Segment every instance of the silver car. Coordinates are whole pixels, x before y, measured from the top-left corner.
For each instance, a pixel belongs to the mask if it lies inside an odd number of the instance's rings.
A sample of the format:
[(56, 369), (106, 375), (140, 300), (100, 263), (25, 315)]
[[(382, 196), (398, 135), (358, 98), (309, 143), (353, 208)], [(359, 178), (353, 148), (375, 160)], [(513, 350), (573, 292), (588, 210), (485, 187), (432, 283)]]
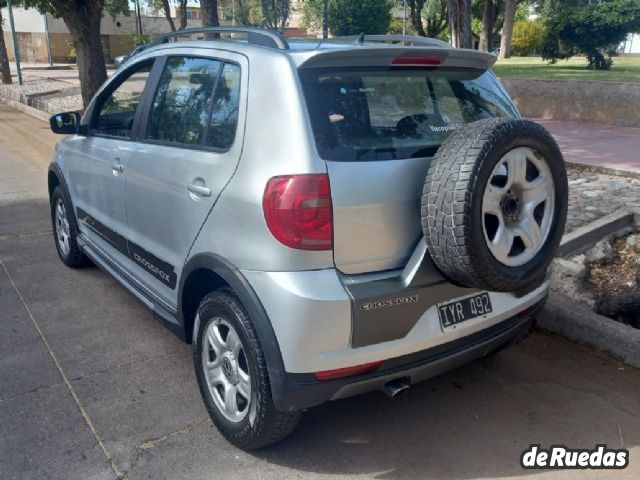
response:
[(555, 142), (541, 126), (522, 119), (490, 68), (495, 60), (493, 54), (452, 48), (436, 40), (410, 37), (364, 36), (326, 41), (287, 41), (276, 33), (258, 29), (220, 28), (195, 31), (202, 39), (177, 41), (170, 35), (132, 55), (102, 87), (83, 114), (67, 113), (51, 117), (52, 130), (68, 135), (58, 144), (48, 177), (55, 242), (61, 260), (71, 268), (94, 262), (140, 299), (167, 328), (193, 347), (195, 372), (206, 407), (223, 436), (242, 449), (254, 449), (276, 442), (293, 430), (303, 409), (380, 388), (393, 397), (413, 384), (486, 355), (522, 338), (530, 329), (548, 294), (547, 268), (558, 246), (566, 218), (567, 184), (562, 156)]

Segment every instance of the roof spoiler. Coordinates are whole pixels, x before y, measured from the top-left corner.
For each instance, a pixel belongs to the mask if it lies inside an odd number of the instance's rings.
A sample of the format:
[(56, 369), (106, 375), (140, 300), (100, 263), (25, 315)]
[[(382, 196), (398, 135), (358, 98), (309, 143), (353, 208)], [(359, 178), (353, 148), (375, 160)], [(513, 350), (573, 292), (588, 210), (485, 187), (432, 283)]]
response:
[[(496, 56), (491, 53), (468, 49), (457, 49), (449, 46), (445, 48), (437, 46), (431, 47), (416, 46), (410, 47), (395, 45), (386, 45), (374, 46), (366, 43), (360, 48), (339, 49), (331, 50), (324, 50), (312, 56), (302, 59), (298, 68), (336, 67), (418, 67), (422, 66), (430, 68), (469, 68), (477, 70), (489, 70), (497, 60)], [(417, 62), (413, 65), (398, 61), (399, 58), (418, 58), (422, 56), (429, 59), (440, 58), (441, 62)]]

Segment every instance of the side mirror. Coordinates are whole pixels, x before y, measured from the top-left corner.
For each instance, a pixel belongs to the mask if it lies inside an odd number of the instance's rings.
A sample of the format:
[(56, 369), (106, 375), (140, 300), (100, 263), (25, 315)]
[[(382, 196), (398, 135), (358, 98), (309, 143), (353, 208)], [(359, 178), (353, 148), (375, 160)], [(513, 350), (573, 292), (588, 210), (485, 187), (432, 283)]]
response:
[(80, 122), (80, 115), (76, 112), (67, 112), (61, 113), (55, 115), (50, 118), (50, 127), (53, 132), (59, 134), (75, 134), (79, 132)]

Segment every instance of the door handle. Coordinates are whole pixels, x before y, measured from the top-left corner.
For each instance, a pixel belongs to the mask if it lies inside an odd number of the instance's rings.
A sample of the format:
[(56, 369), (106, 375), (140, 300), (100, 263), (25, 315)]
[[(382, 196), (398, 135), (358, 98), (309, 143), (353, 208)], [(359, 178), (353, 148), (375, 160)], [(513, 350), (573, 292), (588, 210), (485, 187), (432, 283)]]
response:
[(190, 192), (196, 195), (200, 196), (207, 197), (211, 196), (211, 192), (212, 193), (210, 188), (205, 186), (192, 183), (187, 187)]

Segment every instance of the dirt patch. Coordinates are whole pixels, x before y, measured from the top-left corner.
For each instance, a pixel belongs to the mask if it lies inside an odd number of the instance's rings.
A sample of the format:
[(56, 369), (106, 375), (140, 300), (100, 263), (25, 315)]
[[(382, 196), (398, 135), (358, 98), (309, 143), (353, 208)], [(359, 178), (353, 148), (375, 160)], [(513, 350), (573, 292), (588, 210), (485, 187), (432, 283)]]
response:
[(616, 294), (629, 288), (634, 286), (638, 288), (637, 282), (640, 269), (640, 254), (628, 245), (627, 238), (619, 238), (614, 241), (612, 245), (613, 249), (613, 260), (608, 264), (589, 263), (586, 278), (587, 287), (591, 289), (596, 299), (601, 300), (605, 294)]

